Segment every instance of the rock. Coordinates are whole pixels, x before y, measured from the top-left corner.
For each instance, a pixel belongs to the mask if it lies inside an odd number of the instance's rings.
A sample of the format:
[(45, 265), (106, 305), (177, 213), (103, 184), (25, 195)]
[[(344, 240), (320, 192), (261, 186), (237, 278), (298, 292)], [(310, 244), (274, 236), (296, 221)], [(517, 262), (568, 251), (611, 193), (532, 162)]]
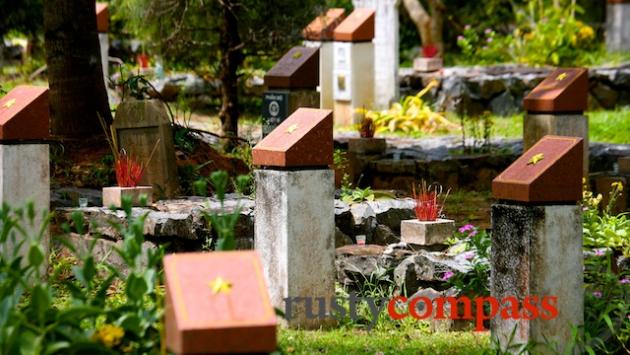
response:
[(400, 233), (400, 224), (402, 220), (414, 218), (415, 201), (410, 198), (404, 198), (400, 199), (386, 199), (366, 202), (366, 204), (370, 206), (378, 223), (386, 226), (398, 236)]
[(380, 245), (386, 245), (399, 242), (401, 238), (395, 234), (390, 228), (382, 224), (378, 224), (375, 229), (372, 236), (372, 243)]
[[(472, 325), (474, 321), (468, 320), (456, 319), (452, 319), (451, 314), (451, 305), (448, 301), (444, 303), (443, 314), (446, 319), (436, 319), (437, 310), (436, 301), (434, 301), (438, 298), (453, 297), (458, 297), (458, 291), (453, 287), (443, 291), (436, 291), (435, 289), (428, 287), (430, 288), (421, 289), (408, 298), (408, 303), (415, 298), (420, 297), (424, 297), (431, 300), (433, 309), (430, 320), (430, 328), (432, 332), (460, 331), (469, 329)], [(422, 315), (426, 313), (424, 302), (419, 302), (416, 304), (418, 313)], [(475, 307), (474, 303), (471, 299), (471, 308)]]
[(370, 278), (371, 274), (383, 266), (378, 264), (385, 247), (376, 245), (347, 245), (336, 249), (336, 255), (335, 264), (337, 272), (337, 279), (344, 287), (353, 288), (360, 288), (360, 285)]
[(62, 188), (51, 188), (51, 207), (75, 207), (79, 205), (78, 200), (80, 198), (88, 198), (88, 206), (102, 206), (102, 191), (94, 189), (73, 187), (64, 187)]
[(469, 263), (463, 261), (459, 258), (441, 253), (420, 251), (416, 254), (408, 257), (401, 262), (394, 270), (394, 280), (399, 287), (408, 290), (414, 290), (424, 286), (439, 287), (446, 272), (467, 272), (470, 268)]
[(347, 235), (341, 231), (338, 227), (336, 227), (335, 234), (335, 248), (338, 248), (343, 246), (348, 245), (354, 244), (353, 240)]
[(618, 96), (618, 92), (607, 85), (602, 83), (598, 83), (593, 87), (591, 88), (590, 92), (597, 101), (602, 108), (609, 109), (614, 108), (617, 102)]
[(509, 91), (505, 91), (494, 98), (490, 102), (490, 107), (493, 113), (498, 115), (505, 116), (513, 115), (517, 113), (522, 109), (521, 102), (515, 99)]

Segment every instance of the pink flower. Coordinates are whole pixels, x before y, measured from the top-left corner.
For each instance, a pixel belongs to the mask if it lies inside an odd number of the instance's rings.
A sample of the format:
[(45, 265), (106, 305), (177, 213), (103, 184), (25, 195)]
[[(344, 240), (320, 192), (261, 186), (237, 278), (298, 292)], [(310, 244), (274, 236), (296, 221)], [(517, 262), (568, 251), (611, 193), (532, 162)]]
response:
[(602, 297), (602, 293), (599, 291), (595, 291), (591, 294), (597, 298), (601, 298)]
[(471, 25), (467, 24), (468, 25), (465, 25), (464, 29), (467, 30), (471, 29)]
[(464, 233), (468, 231), (474, 231), (475, 229), (475, 227), (471, 224), (466, 224), (458, 229), (460, 233)]
[(597, 256), (601, 256), (605, 255), (605, 251), (602, 249), (599, 249), (595, 250), (594, 254)]
[(489, 43), (490, 43), (494, 40), (490, 37), (485, 40)]
[(457, 41), (463, 41), (464, 40), (464, 36), (460, 35), (458, 36), (457, 37)]
[(463, 254), (464, 259), (469, 260), (470, 260), (475, 257), (475, 252), (473, 251), (468, 251)]
[(626, 284), (630, 283), (630, 278), (626, 277), (621, 280), (620, 281), (621, 284)]
[(450, 278), (454, 276), (454, 273), (452, 271), (448, 271), (442, 276), (442, 280), (445, 281), (449, 280)]
[(478, 231), (476, 230), (474, 230), (470, 232), (468, 236), (471, 237), (473, 237), (478, 234)]
[(492, 31), (492, 29), (488, 28), (487, 27), (484, 31), (485, 34), (490, 34)]

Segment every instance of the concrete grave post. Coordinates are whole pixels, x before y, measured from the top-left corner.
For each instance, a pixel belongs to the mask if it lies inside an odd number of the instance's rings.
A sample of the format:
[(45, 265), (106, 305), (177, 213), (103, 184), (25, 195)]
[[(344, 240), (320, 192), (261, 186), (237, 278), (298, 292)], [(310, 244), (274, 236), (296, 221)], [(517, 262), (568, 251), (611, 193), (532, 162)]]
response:
[(528, 94), (523, 101), (524, 108), (527, 112), (524, 118), (523, 133), (523, 140), (524, 150), (530, 149), (540, 138), (546, 135), (575, 136), (584, 138), (584, 175), (588, 174), (589, 149), (588, 130), (588, 120), (583, 112), (587, 109), (588, 89), (588, 71), (583, 68), (560, 68), (555, 70)]
[[(30, 235), (36, 235), (42, 223), (42, 211), (49, 212), (50, 201), (49, 144), (43, 141), (49, 137), (49, 112), (48, 89), (43, 87), (27, 86), (18, 86), (12, 90), (0, 100), (0, 204), (6, 203), (12, 207), (24, 207), (27, 201), (32, 201), (36, 210), (36, 214), (33, 227), (26, 225), (22, 225)], [(46, 271), (48, 256), (49, 234), (46, 230), (42, 243), (46, 255), (42, 272)], [(21, 253), (26, 257), (28, 245), (24, 245)], [(5, 252), (11, 252), (14, 246), (9, 245)]]
[(333, 55), (334, 59), (333, 69), (334, 77), (333, 83), (334, 107), (335, 124), (350, 125), (360, 122), (363, 115), (355, 110), (362, 108), (371, 109), (374, 103), (374, 45), (372, 41), (374, 37), (374, 9), (355, 9), (334, 31)]
[(630, 0), (607, 0), (606, 23), (606, 43), (608, 51), (626, 51), (630, 50), (630, 21), (627, 20), (630, 18)]
[(343, 19), (346, 11), (342, 8), (332, 8), (312, 21), (302, 32), (304, 39), (304, 46), (309, 47), (319, 48), (319, 80), (320, 108), (333, 110), (333, 31)]
[[(519, 158), (492, 182), (493, 195), (499, 202), (492, 205), (491, 285), (491, 294), (502, 304), (497, 314), (491, 321), (492, 336), (504, 351), (509, 346), (531, 342), (544, 345), (536, 348), (536, 353), (564, 353), (572, 338), (572, 330), (581, 326), (584, 321), (582, 230), (581, 208), (578, 204), (582, 197), (582, 152), (583, 140), (578, 137), (545, 136)], [(516, 317), (503, 317), (502, 311), (514, 314), (509, 302), (504, 303), (505, 297), (516, 297), (521, 310), (526, 298), (538, 297), (534, 305), (540, 309), (537, 316), (516, 313)], [(549, 308), (556, 308), (557, 314), (553, 313)], [(515, 338), (509, 341), (513, 333)]]
[(334, 293), (335, 272), (334, 263), (335, 250), (334, 239), (335, 230), (334, 213), (334, 172), (328, 167), (332, 164), (333, 142), (332, 133), (333, 125), (332, 112), (328, 110), (300, 108), (253, 148), (253, 164), (261, 168), (256, 170), (255, 248), (261, 255), (265, 273), (270, 289), (272, 305), (285, 311), (288, 319), (287, 325), (292, 327), (315, 328), (330, 323), (329, 310), (320, 308), (318, 299), (324, 298), (328, 304)]
[(271, 305), (263, 274), (261, 260), (255, 251), (231, 251), (226, 252), (170, 254), (164, 257), (165, 293), (165, 318), (166, 346), (176, 354), (270, 353), (277, 349), (277, 323), (274, 309)]
[(319, 108), (320, 104), (317, 88), (319, 81), (319, 48), (297, 46), (290, 49), (278, 62), (275, 66), (266, 73), (264, 80), (267, 90), (264, 95), (263, 102), (263, 138), (267, 135), (296, 110), (301, 107)]
[(399, 93), (399, 14), (398, 7), (401, 0), (353, 0), (353, 6), (356, 8), (370, 8), (375, 10), (374, 53), (374, 108), (380, 110), (389, 108), (390, 104), (398, 99)]
[(99, 41), (100, 43), (101, 59), (103, 74), (105, 80), (105, 84), (107, 87), (109, 80), (108, 59), (109, 43), (108, 36), (109, 18), (108, 3), (96, 2), (96, 8), (97, 26)]
[(117, 109), (113, 125), (120, 149), (125, 149), (128, 154), (142, 162), (146, 162), (156, 147), (150, 162), (145, 170), (141, 185), (151, 185), (153, 189), (153, 196), (157, 199), (164, 197), (170, 198), (174, 196), (178, 189), (177, 171), (175, 160), (175, 153), (171, 122), (163, 102), (156, 100), (140, 100), (128, 98), (121, 102)]

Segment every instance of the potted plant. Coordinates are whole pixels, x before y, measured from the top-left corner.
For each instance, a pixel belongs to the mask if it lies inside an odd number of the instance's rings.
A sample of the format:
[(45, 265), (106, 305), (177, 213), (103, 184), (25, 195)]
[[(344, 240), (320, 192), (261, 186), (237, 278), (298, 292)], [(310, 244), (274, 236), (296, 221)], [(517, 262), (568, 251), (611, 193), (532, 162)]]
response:
[(99, 116), (101, 123), (114, 158), (114, 167), (117, 185), (112, 187), (104, 187), (102, 193), (103, 205), (107, 207), (122, 208), (122, 197), (129, 197), (132, 202), (132, 206), (141, 206), (151, 204), (152, 200), (153, 190), (152, 186), (139, 186), (142, 179), (147, 166), (148, 166), (159, 143), (159, 139), (157, 140), (151, 153), (145, 162), (141, 162), (139, 158), (132, 155), (123, 148), (119, 149), (118, 144), (111, 126), (107, 129), (104, 120)]
[(438, 48), (431, 44), (429, 44), (422, 47), (422, 56), (414, 59), (414, 70), (418, 72), (431, 72), (440, 70), (443, 66), (442, 58), (438, 56), (439, 53)]
[(414, 185), (412, 195), (416, 204), (414, 210), (416, 219), (401, 221), (401, 241), (406, 243), (426, 246), (437, 245), (444, 245), (447, 239), (453, 235), (455, 229), (455, 225), (453, 220), (442, 218), (442, 213), (445, 202), (449, 195), (450, 189), (445, 192), (440, 184), (433, 184), (429, 185), (423, 180), (419, 186), (419, 191), (417, 191)]

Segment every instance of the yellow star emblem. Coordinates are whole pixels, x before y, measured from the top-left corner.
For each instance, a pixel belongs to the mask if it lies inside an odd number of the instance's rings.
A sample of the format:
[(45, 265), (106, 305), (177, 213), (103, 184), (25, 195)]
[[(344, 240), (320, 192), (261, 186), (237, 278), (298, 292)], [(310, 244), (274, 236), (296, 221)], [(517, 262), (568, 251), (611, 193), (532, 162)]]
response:
[(15, 98), (8, 100), (3, 106), (3, 107), (8, 108), (9, 108), (15, 104), (16, 103), (16, 99)]
[(295, 51), (292, 56), (293, 56), (294, 59), (297, 59), (301, 57), (302, 56), (302, 52), (300, 51)]
[(556, 81), (560, 81), (565, 79), (568, 76), (567, 73), (563, 73), (559, 74), (556, 78)]
[(528, 165), (535, 165), (539, 162), (544, 159), (544, 155), (543, 153), (539, 153), (531, 157), (527, 164)]
[(209, 283), (209, 287), (211, 288), (213, 294), (215, 295), (219, 293), (224, 293), (226, 294), (231, 292), (232, 287), (232, 283), (229, 282), (224, 279), (220, 276), (215, 279)]
[(287, 130), (287, 133), (292, 134), (298, 127), (298, 125), (296, 124), (291, 125)]

